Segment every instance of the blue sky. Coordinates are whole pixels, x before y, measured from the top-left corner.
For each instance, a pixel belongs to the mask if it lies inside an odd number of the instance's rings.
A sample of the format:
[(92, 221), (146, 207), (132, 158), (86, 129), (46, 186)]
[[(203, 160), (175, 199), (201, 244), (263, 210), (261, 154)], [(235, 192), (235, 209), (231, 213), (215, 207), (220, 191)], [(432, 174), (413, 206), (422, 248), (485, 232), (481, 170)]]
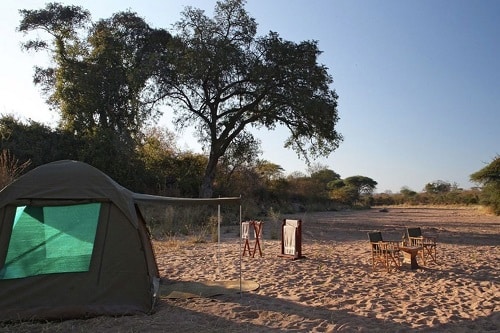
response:
[[(344, 142), (330, 157), (314, 161), (339, 173), (342, 178), (357, 175), (370, 177), (378, 182), (377, 192), (399, 192), (404, 185), (419, 193), (429, 181), (444, 180), (466, 188), (477, 185), (469, 182), (469, 175), (482, 168), (500, 152), (500, 0), (469, 1), (451, 0), (364, 0), (249, 0), (245, 8), (259, 25), (259, 36), (273, 30), (290, 41), (317, 40), (322, 52), (319, 61), (327, 66), (334, 80), (333, 87), (339, 96), (339, 131), (344, 135)], [(19, 2), (5, 1), (0, 4), (0, 29), (2, 45), (0, 56), (2, 71), (0, 82), (0, 113), (10, 113), (50, 124), (57, 122), (57, 114), (49, 112), (37, 88), (32, 83), (33, 66), (46, 63), (43, 56), (21, 52), (19, 45), (24, 37), (15, 31), (20, 19), (17, 9), (41, 9), (47, 1), (24, 0)], [(210, 17), (216, 1), (200, 0), (84, 1), (59, 1), (79, 5), (89, 10), (94, 20), (110, 17), (112, 13), (128, 9), (134, 10), (152, 26), (170, 29), (186, 5), (204, 9)], [(282, 166), (288, 174), (295, 171), (307, 172), (307, 166), (294, 152), (282, 148), (287, 134), (283, 128), (271, 132), (263, 131), (257, 133), (264, 151), (262, 158)], [(199, 149), (190, 132), (186, 130), (178, 140), (182, 148)], [(165, 116), (160, 124), (173, 128)]]

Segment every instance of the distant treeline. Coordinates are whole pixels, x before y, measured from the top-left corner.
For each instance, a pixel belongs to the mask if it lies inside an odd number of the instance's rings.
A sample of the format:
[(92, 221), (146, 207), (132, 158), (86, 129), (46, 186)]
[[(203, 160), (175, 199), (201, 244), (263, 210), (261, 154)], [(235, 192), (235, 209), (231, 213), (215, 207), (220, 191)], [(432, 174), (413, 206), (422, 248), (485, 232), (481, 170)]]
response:
[(441, 193), (430, 193), (426, 192), (416, 193), (409, 195), (406, 193), (385, 193), (373, 195), (373, 205), (379, 206), (402, 205), (476, 205), (480, 204), (482, 191), (478, 188), (465, 190), (461, 189), (450, 190), (449, 192)]
[[(309, 211), (336, 210), (345, 208), (408, 204), (412, 205), (445, 204), (477, 205), (483, 204), (491, 207), (499, 215), (500, 190), (498, 173), (500, 161), (498, 157), (488, 166), (472, 175), (471, 179), (484, 184), (484, 187), (465, 190), (447, 182), (439, 181), (426, 184), (422, 193), (404, 187), (399, 193), (373, 194), (377, 184), (373, 179), (363, 176), (353, 176), (345, 178), (324, 166), (318, 165), (309, 169), (309, 176), (298, 172), (285, 177), (281, 166), (255, 157), (237, 159), (233, 156), (221, 159), (214, 184), (214, 196), (243, 196), (245, 204), (245, 213), (249, 218), (278, 213), (282, 214)], [(180, 150), (176, 145), (174, 134), (159, 128), (149, 128), (136, 147), (121, 147), (113, 137), (112, 133), (97, 134), (90, 140), (32, 121), (23, 122), (10, 115), (5, 115), (0, 118), (1, 153), (0, 158), (0, 183), (2, 187), (23, 173), (37, 166), (57, 160), (68, 159), (83, 161), (105, 172), (125, 187), (138, 192), (170, 196), (197, 197), (207, 159), (206, 155)]]
[[(32, 120), (22, 121), (11, 115), (3, 115), (0, 119), (0, 135), (2, 155), (0, 166), (3, 174), (0, 185), (4, 186), (21, 174), (43, 164), (58, 160), (67, 159), (83, 161), (103, 171), (122, 185), (136, 192), (170, 196), (189, 197), (198, 197), (204, 171), (208, 158), (203, 154), (180, 150), (176, 145), (174, 134), (164, 129), (150, 127), (142, 136), (135, 147), (123, 147), (120, 140), (114, 139), (113, 133), (104, 131), (93, 136), (80, 137), (70, 132), (56, 129)], [(297, 173), (288, 177), (284, 177), (282, 167), (268, 161), (261, 160), (254, 156), (245, 156), (238, 159), (236, 153), (221, 159), (214, 184), (214, 197), (225, 196), (242, 196), (245, 202), (246, 214), (250, 217), (267, 213), (271, 210), (283, 213), (308, 210), (336, 209), (343, 199), (342, 205), (359, 200), (358, 192), (354, 191), (340, 200), (332, 200), (326, 184), (333, 180), (340, 182), (340, 176), (329, 170), (316, 170), (309, 176)]]

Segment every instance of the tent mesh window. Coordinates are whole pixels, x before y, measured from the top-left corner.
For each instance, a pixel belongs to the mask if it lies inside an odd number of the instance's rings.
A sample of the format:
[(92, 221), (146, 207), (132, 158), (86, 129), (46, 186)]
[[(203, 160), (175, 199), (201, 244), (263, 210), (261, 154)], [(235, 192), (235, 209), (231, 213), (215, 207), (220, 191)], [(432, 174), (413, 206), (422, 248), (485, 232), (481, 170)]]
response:
[(39, 207), (35, 206), (18, 206), (13, 223), (12, 232), (6, 257), (5, 264), (0, 271), (0, 279), (7, 279), (22, 278), (44, 274), (75, 272), (84, 272), (89, 270), (101, 205), (100, 203), (88, 203), (76, 205)]

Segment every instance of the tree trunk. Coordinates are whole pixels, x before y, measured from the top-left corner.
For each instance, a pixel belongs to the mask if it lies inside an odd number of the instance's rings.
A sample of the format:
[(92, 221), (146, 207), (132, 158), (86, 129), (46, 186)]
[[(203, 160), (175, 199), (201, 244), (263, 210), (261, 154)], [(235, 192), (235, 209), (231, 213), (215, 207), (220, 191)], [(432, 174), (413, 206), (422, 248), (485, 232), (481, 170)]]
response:
[(199, 194), (200, 198), (211, 198), (213, 194), (213, 185), (215, 178), (217, 165), (218, 161), (218, 157), (214, 154), (210, 152), (209, 158), (202, 181)]

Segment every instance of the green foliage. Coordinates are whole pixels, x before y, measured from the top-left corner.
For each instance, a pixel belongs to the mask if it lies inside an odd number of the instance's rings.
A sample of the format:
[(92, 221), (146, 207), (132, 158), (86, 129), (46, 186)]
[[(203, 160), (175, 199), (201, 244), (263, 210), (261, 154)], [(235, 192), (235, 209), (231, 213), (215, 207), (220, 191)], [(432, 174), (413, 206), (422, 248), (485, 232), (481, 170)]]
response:
[(264, 160), (259, 160), (256, 164), (255, 169), (256, 173), (260, 176), (263, 181), (268, 184), (272, 184), (274, 180), (282, 179), (284, 169), (280, 165)]
[(24, 172), (24, 170), (32, 163), (29, 160), (22, 163), (14, 156), (7, 150), (3, 149), (0, 154), (0, 189), (4, 188), (5, 186), (9, 184)]
[[(37, 10), (18, 10), (23, 19), (18, 27), (18, 31), (25, 32), (41, 28), (55, 37), (66, 38), (75, 38), (76, 29), (84, 27), (88, 22), (90, 16), (89, 12), (77, 6), (63, 6), (57, 3), (48, 3), (45, 9)], [(40, 46), (38, 47), (48, 47), (48, 43), (37, 39), (35, 44)]]
[(372, 179), (368, 177), (357, 175), (359, 176), (352, 176), (344, 179), (344, 183), (348, 186), (351, 187), (356, 188), (359, 194), (371, 194), (375, 190), (377, 183), (377, 182)]
[[(35, 166), (58, 159), (77, 159), (91, 164), (109, 174), (123, 185), (138, 190), (147, 189), (148, 179), (139, 179), (135, 170), (145, 168), (137, 153), (137, 146), (141, 143), (142, 131), (147, 121), (157, 119), (151, 78), (170, 38), (166, 31), (151, 28), (133, 12), (116, 13), (111, 18), (92, 23), (88, 12), (80, 7), (50, 3), (42, 10), (20, 10), (22, 18), (18, 30), (26, 34), (41, 30), (47, 32), (50, 37), (46, 40), (28, 40), (23, 47), (30, 51), (49, 51), (53, 67), (35, 69), (34, 81), (48, 97), (47, 102), (61, 115), (59, 129), (53, 132), (47, 128), (31, 123), (28, 128), (17, 127), (33, 135), (22, 140), (29, 145), (36, 141), (35, 149), (43, 149), (45, 154), (29, 153), (31, 149), (16, 149), (16, 156), (31, 158)], [(45, 136), (45, 148), (33, 136)], [(30, 155), (39, 157), (43, 156), (43, 160), (34, 160)]]
[(219, 169), (222, 169), (225, 177), (225, 183), (229, 182), (235, 172), (240, 172), (246, 169), (253, 168), (258, 162), (258, 157), (262, 152), (260, 148), (260, 141), (256, 139), (248, 133), (244, 132), (233, 140), (223, 156), (221, 158), (219, 164)]
[(336, 179), (328, 182), (327, 187), (330, 191), (330, 197), (334, 200), (346, 205), (352, 206), (357, 205), (366, 206), (370, 206), (372, 201), (372, 194), (377, 184), (377, 182), (368, 177), (358, 175), (345, 178), (346, 179)]
[(372, 205), (380, 206), (399, 205), (476, 205), (480, 203), (479, 198), (482, 192), (477, 189), (466, 190), (458, 189), (451, 190), (450, 192), (444, 193), (436, 193), (424, 192), (418, 193), (409, 189), (406, 190), (396, 194), (380, 193), (382, 194), (374, 194)]
[(470, 179), (475, 182), (480, 183), (485, 185), (488, 184), (495, 184), (500, 183), (500, 155), (498, 155), (486, 166), (480, 170), (470, 175)]
[(437, 180), (437, 181), (429, 183), (426, 184), (424, 190), (428, 193), (437, 194), (450, 192), (452, 188), (452, 185), (448, 182), (443, 181), (441, 180)]
[(481, 203), (491, 208), (495, 214), (500, 215), (500, 155), (497, 155), (489, 164), (480, 170), (470, 175), (471, 180), (478, 183), (483, 184), (481, 195)]
[(43, 10), (20, 10), (22, 18), (18, 31), (25, 33), (41, 30), (48, 32), (52, 39), (48, 41), (29, 40), (23, 44), (26, 50), (40, 51), (42, 47), (50, 52), (55, 67), (37, 68), (34, 83), (41, 85), (48, 98), (50, 105), (61, 114), (61, 128), (88, 137), (94, 135), (98, 131), (115, 131), (115, 139), (128, 146), (134, 146), (135, 141), (146, 121), (157, 116), (151, 94), (153, 90), (150, 81), (170, 37), (164, 30), (152, 29), (134, 13), (126, 12), (114, 14), (111, 18), (92, 23), (88, 11), (76, 6), (63, 6), (49, 2)]
[(315, 41), (296, 43), (283, 40), (276, 32), (262, 37), (256, 37), (257, 25), (244, 9), (244, 0), (228, 0), (217, 2), (213, 18), (206, 17), (202, 10), (189, 7), (182, 13), (182, 18), (175, 26), (176, 31), (175, 40), (169, 47), (168, 60), (158, 82), (161, 96), (167, 96), (169, 104), (175, 106), (176, 123), (181, 127), (194, 124), (198, 130), (200, 142), (206, 143), (209, 157), (200, 193), (203, 198), (212, 195), (218, 161), (226, 152), (234, 140), (242, 135), (249, 137), (248, 126), (260, 126), (273, 129), (279, 124), (290, 128), (291, 134), (284, 146), (294, 149), (301, 156), (325, 156), (337, 148), (343, 137), (334, 129), (338, 120), (337, 109), (337, 95), (329, 87), (332, 81), (325, 67), (316, 63), (320, 52)]
[[(500, 214), (500, 157), (496, 157), (488, 166), (471, 175), (471, 179), (483, 185), (481, 190), (464, 191), (447, 182), (439, 181), (426, 184), (424, 194), (404, 188), (396, 195), (372, 195), (378, 183), (369, 177), (355, 176), (343, 179), (334, 171), (322, 166), (310, 167), (310, 176), (298, 174), (284, 178), (282, 166), (258, 159), (261, 143), (249, 131), (250, 127), (273, 129), (279, 125), (290, 129), (290, 136), (283, 144), (306, 160), (331, 154), (343, 140), (336, 130), (338, 120), (337, 95), (330, 87), (333, 80), (326, 67), (317, 61), (321, 52), (316, 41), (290, 42), (273, 32), (257, 37), (257, 24), (244, 9), (245, 0), (223, 0), (216, 3), (213, 18), (206, 17), (203, 10), (187, 7), (174, 27), (174, 36), (165, 30), (152, 28), (135, 13), (128, 11), (116, 13), (109, 18), (93, 22), (88, 11), (80, 7), (49, 3), (41, 10), (20, 10), (21, 18), (18, 30), (25, 34), (38, 33), (23, 43), (24, 50), (49, 53), (50, 67), (35, 69), (34, 81), (46, 95), (48, 104), (62, 116), (57, 130), (33, 121), (22, 122), (12, 116), (1, 116), (0, 121), (1, 149), (11, 154), (3, 156), (4, 169), (14, 176), (28, 168), (28, 160), (33, 167), (59, 159), (72, 159), (84, 161), (104, 171), (121, 184), (135, 191), (186, 197), (241, 194), (251, 206), (243, 209), (250, 218), (273, 210), (288, 213), (316, 209), (333, 209), (338, 204), (366, 206), (379, 203), (456, 204), (484, 203)], [(147, 127), (159, 117), (158, 105), (163, 102), (173, 107), (174, 122), (180, 127), (194, 126), (207, 155), (179, 151), (175, 144), (175, 136), (161, 129)], [(189, 215), (195, 226), (205, 225), (204, 219)]]
[(202, 179), (203, 171), (207, 163), (206, 157), (202, 155), (189, 152), (178, 155), (175, 161), (174, 169), (177, 173), (177, 179), (179, 191), (181, 196), (190, 197), (198, 197), (199, 189), (202, 183)]
[(403, 187), (400, 191), (400, 193), (404, 196), (409, 198), (414, 196), (417, 195), (417, 192), (414, 191), (407, 187)]
[(337, 188), (331, 192), (331, 198), (334, 200), (346, 205), (355, 205), (358, 201), (360, 197), (359, 192), (357, 187), (346, 185), (341, 187)]
[(481, 194), (481, 204), (482, 204), (491, 208), (493, 212), (497, 215), (500, 215), (500, 183), (489, 183), (483, 187)]
[(320, 184), (323, 184), (327, 189), (327, 184), (333, 181), (340, 180), (341, 176), (332, 170), (325, 168), (320, 170), (319, 170), (312, 173), (311, 174), (310, 178), (316, 181)]
[[(65, 6), (52, 2), (39, 10), (20, 10), (21, 18), (18, 30), (26, 34), (41, 31), (48, 32), (48, 38), (26, 40), (22, 46), (29, 51), (47, 51), (51, 58), (51, 67), (35, 69), (34, 82), (40, 86), (52, 108), (61, 114), (59, 129), (70, 134), (70, 143), (77, 143), (82, 146), (73, 157), (93, 164), (121, 180), (124, 184), (139, 187), (146, 182), (155, 181), (161, 190), (167, 188), (161, 181), (171, 176), (163, 173), (156, 177), (152, 174), (135, 183), (133, 169), (144, 167), (151, 171), (151, 163), (140, 159), (148, 154), (140, 149), (144, 127), (158, 116), (158, 104), (163, 101), (175, 107), (175, 122), (179, 127), (195, 125), (200, 141), (207, 145), (208, 157), (201, 180), (193, 173), (177, 179), (181, 192), (191, 192), (196, 185), (202, 197), (211, 197), (219, 163), (222, 159), (230, 175), (241, 162), (258, 153), (258, 141), (246, 130), (251, 126), (273, 129), (278, 125), (286, 126), (291, 133), (285, 144), (307, 160), (311, 157), (326, 156), (337, 148), (343, 137), (334, 130), (337, 122), (337, 94), (329, 88), (333, 80), (324, 66), (316, 62), (321, 51), (314, 40), (297, 43), (284, 40), (275, 32), (261, 37), (256, 36), (257, 24), (244, 9), (244, 0), (225, 0), (216, 3), (214, 18), (207, 18), (201, 10), (187, 7), (178, 23), (174, 25), (176, 34), (173, 38), (166, 30), (150, 28), (141, 17), (130, 11), (113, 14), (110, 18), (92, 22), (89, 12), (78, 6)], [(170, 157), (164, 156), (153, 162), (162, 164), (171, 162)], [(198, 166), (197, 159), (188, 157), (188, 161)]]
[(62, 130), (54, 130), (47, 126), (35, 121), (31, 120), (24, 122), (11, 115), (2, 115), (0, 118), (0, 141), (2, 149), (7, 149), (20, 161), (31, 161), (31, 166), (34, 167), (56, 160), (67, 159), (78, 159), (77, 153), (78, 147), (82, 144), (81, 140), (72, 134)]

